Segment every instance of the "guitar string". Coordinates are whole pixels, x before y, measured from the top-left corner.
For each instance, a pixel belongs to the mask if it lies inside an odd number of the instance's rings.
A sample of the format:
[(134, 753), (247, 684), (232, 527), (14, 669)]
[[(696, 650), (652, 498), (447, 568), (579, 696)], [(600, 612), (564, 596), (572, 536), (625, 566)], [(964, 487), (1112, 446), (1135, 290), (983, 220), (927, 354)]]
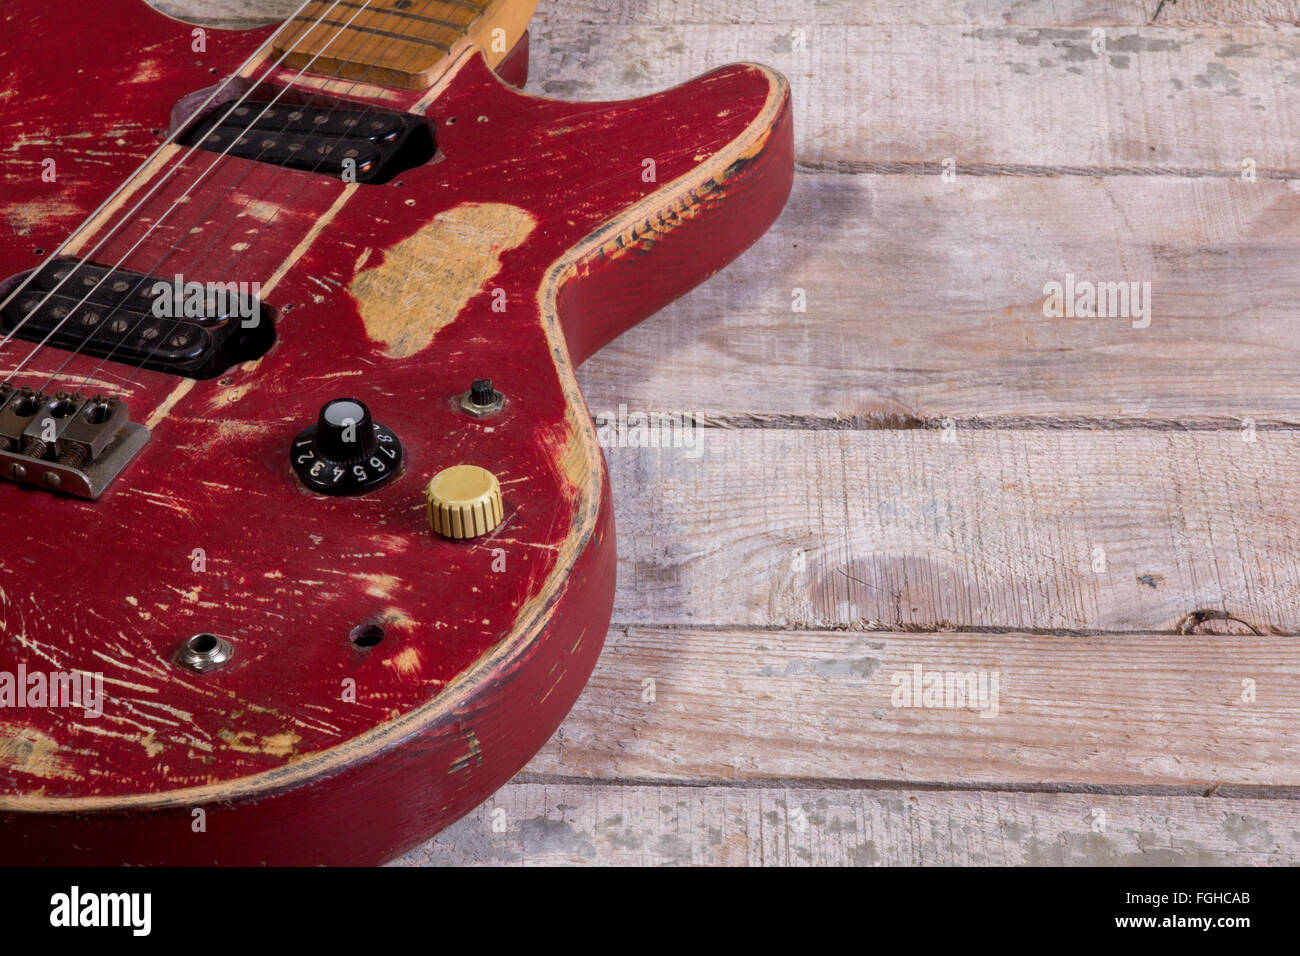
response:
[[(255, 202), (259, 201), (283, 174), (281, 170), (277, 170), (266, 179), (258, 193), (245, 200), (240, 212), (229, 218), (227, 225), (220, 229), (207, 243), (191, 263), (191, 268), (203, 259), (208, 253), (234, 226), (243, 210), (248, 208)], [(294, 200), (308, 184), (309, 180), (300, 177), (294, 189), (274, 207), (271, 213), (263, 218), (268, 226), (273, 221), (278, 212)], [(160, 337), (145, 357), (138, 362), (130, 375), (122, 381), (121, 389), (128, 388), (153, 356), (164, 339)], [(361, 76), (357, 77), (348, 88), (336, 95), (345, 98), (370, 77), (373, 72), (380, 64), (372, 63)], [(220, 202), (254, 167), (250, 166), (232, 186), (216, 198), (199, 220), (203, 221)], [(111, 357), (111, 353), (85, 376), (78, 387), (84, 386), (107, 362)], [(372, 103), (363, 103), (361, 111), (355, 122), (359, 125), (377, 104)], [(420, 51), (416, 47), (398, 69), (407, 69)], [(468, 26), (459, 26), (449, 23), (443, 25), (458, 31), (462, 37), (466, 35)], [(329, 107), (326, 115), (331, 115), (338, 109), (345, 108), (348, 104), (344, 102)], [(322, 88), (317, 90), (303, 107), (311, 105), (319, 95), (327, 91)], [(380, 53), (385, 52), (400, 42), (401, 38), (396, 39), (380, 49)], [(346, 137), (341, 133), (330, 145), (331, 149), (338, 146)], [(172, 254), (179, 243), (164, 253), (161, 260)], [(395, 11), (389, 10), (381, 24), (386, 23), (388, 18)], [(178, 323), (180, 319), (173, 319), (172, 330)], [(255, 230), (252, 234), (256, 236), (261, 230)], [(320, 162), (313, 169), (319, 169)], [(137, 321), (137, 326), (142, 319)]]
[[(6, 306), (65, 250), (70, 242), (89, 229), (99, 215), (156, 160), (169, 145), (173, 145), (174, 138), (211, 104), (217, 95), (254, 63), (264, 50), (272, 46), (284, 27), (273, 34), (225, 83), (220, 85), (188, 120), (169, 134), (155, 152), (73, 233), (61, 243), (49, 260), (34, 270), (0, 304), (0, 308)], [(121, 217), (116, 224), (87, 255), (82, 257), (73, 271), (57, 283), (15, 327), (10, 333), (0, 340), (1, 351), (22, 328), (44, 305), (115, 233), (132, 220), (133, 216), (174, 173), (183, 168), (197, 149), (191, 148), (189, 152), (179, 157), (175, 163), (136, 204), (133, 208)], [(271, 74), (294, 51), (290, 48), (278, 62), (270, 64), (262, 79)], [(21, 365), (6, 376), (4, 383), (9, 382), (22, 367)], [(298, 11), (302, 10), (316, 0), (306, 0)], [(237, 103), (230, 106), (232, 112)]]
[[(151, 165), (184, 127), (182, 126), (169, 134), (153, 153), (146, 157), (132, 174), (125, 180), (51, 253), (51, 258), (34, 269), (0, 303), (0, 309), (10, 304), (61, 252), (65, 251), (70, 242), (90, 227), (101, 213), (105, 211), (119, 195)], [(257, 48), (231, 76), (217, 86), (185, 124), (187, 125), (213, 102), (238, 76), (255, 63), (267, 48), (272, 46), (281, 31), (277, 30), (261, 46)], [(316, 0), (305, 0), (295, 13), (300, 12)], [(0, 348), (10, 340), (7, 336), (0, 344)]]
[[(266, 224), (263, 229), (267, 228), (278, 213), (295, 200), (308, 183), (307, 179), (300, 177), (297, 184), (289, 194), (276, 205), (273, 211), (266, 219)], [(238, 217), (238, 213), (208, 244), (195, 259), (191, 266), (200, 261), (214, 245), (227, 235)], [(246, 201), (242, 209), (246, 209), (254, 202), (259, 200), (282, 173), (277, 170), (267, 181), (257, 195)], [(136, 377), (157, 348), (156, 344), (147, 357), (140, 362), (124, 382), (122, 387), (127, 388), (134, 382)], [(352, 85), (338, 96), (347, 96), (355, 90), (374, 69), (374, 63), (363, 76), (354, 81)], [(365, 103), (357, 120), (359, 125), (375, 106), (375, 103)], [(415, 48), (400, 68), (405, 69), (413, 62), (420, 51)], [(331, 146), (337, 146), (345, 138), (340, 134)], [(467, 29), (462, 29), (462, 36), (466, 35)], [(395, 44), (390, 43), (386, 50)], [(254, 238), (259, 233), (254, 232)]]
[[(284, 168), (278, 168), (268, 176), (258, 192), (248, 198), (188, 264), (187, 270), (192, 270), (235, 226), (240, 216), (256, 202), (260, 201), (284, 174)], [(113, 358), (117, 351), (150, 317), (141, 315), (94, 367), (78, 382), (77, 391), (85, 387)], [(265, 154), (267, 147), (263, 147), (256, 156), (230, 184), (214, 199), (197, 219), (195, 223), (203, 223), (225, 198), (259, 167), (255, 165)], [(288, 105), (286, 109), (307, 109), (327, 92), (336, 97), (347, 97), (368, 79), (380, 64), (375, 61), (342, 92), (327, 91), (323, 86), (315, 89), (305, 103)], [(124, 391), (128, 388), (181, 321), (181, 317), (173, 317), (172, 325), (164, 332), (155, 337), (155, 343), (118, 387)], [(124, 299), (139, 290), (145, 283), (154, 281), (161, 264), (180, 250), (188, 230), (147, 269), (142, 270), (142, 277)], [(308, 180), (301, 180), (295, 189), (263, 218), (265, 225), (252, 233), (255, 238), (274, 221), (276, 215), (304, 189)], [(43, 382), (42, 391), (57, 378), (80, 351), (80, 346)], [(366, 102), (354, 122), (359, 126), (375, 106)], [(346, 102), (331, 103), (324, 115), (328, 117), (349, 106)], [(389, 9), (380, 21), (366, 29), (381, 29), (396, 11)], [(327, 147), (332, 151), (347, 138), (342, 132)], [(399, 68), (406, 69), (420, 51), (416, 48)], [(376, 51), (376, 55), (387, 52), (400, 41), (394, 40)], [(123, 304), (119, 303), (101, 321), (107, 323)], [(305, 172), (316, 172), (326, 160), (322, 159)], [(255, 133), (259, 136), (276, 136), (276, 130)], [(288, 121), (277, 133), (282, 134), (288, 131)], [(93, 332), (83, 340), (83, 345), (95, 336)]]
[[(284, 173), (278, 169), (266, 178), (258, 193), (248, 198), (240, 209), (207, 243), (190, 264), (191, 269), (203, 259), (213, 247), (232, 230), (240, 215), (254, 203), (259, 201)], [(264, 229), (269, 228), (276, 215), (298, 195), (307, 184), (308, 180), (300, 178), (296, 187), (289, 195), (280, 201), (264, 219), (265, 225), (251, 234), (255, 237)], [(142, 371), (158, 349), (165, 337), (160, 336), (157, 342), (143, 358), (136, 365), (129, 376), (122, 381), (121, 388), (125, 390), (135, 381), (137, 375)], [(227, 190), (215, 198), (198, 221), (203, 222), (226, 195), (234, 189), (255, 167), (250, 165)], [(349, 95), (371, 75), (377, 64), (371, 64), (364, 74), (356, 79), (347, 89), (336, 95), (342, 97)], [(86, 375), (79, 388), (97, 373), (115, 354), (117, 345), (111, 353)], [(369, 114), (374, 104), (366, 103), (355, 121), (358, 125)], [(318, 90), (300, 109), (311, 105), (321, 93), (326, 92), (323, 88)], [(329, 106), (326, 116), (331, 115), (337, 110), (344, 108), (347, 103)], [(163, 261), (178, 248), (179, 242), (165, 252), (158, 262)], [(330, 145), (330, 150), (338, 146), (346, 138), (342, 133)], [(414, 50), (402, 67), (404, 68), (413, 61), (419, 50)], [(173, 323), (167, 334), (179, 324), (180, 319), (173, 319)], [(377, 52), (385, 52), (395, 45), (395, 41)], [(310, 171), (319, 170), (319, 163)], [(134, 332), (134, 328), (128, 333), (128, 336)], [(145, 319), (141, 318), (136, 327)], [(150, 272), (158, 268), (156, 264)]]
[[(189, 195), (227, 156), (234, 143), (227, 147), (169, 207), (127, 251), (117, 262), (106, 270), (103, 277), (98, 282), (94, 282), (84, 296), (69, 309), (67, 314), (42, 338), (36, 346), (9, 375), (6, 381), (10, 380), (35, 357), (62, 328), (71, 317), (76, 314), (95, 293), (116, 271), (122, 264), (162, 223), (174, 210), (187, 201)], [(34, 315), (38, 313), (41, 307), (59, 287), (90, 262), (90, 256), (86, 255), (78, 264), (56, 287), (42, 299), (15, 329), (15, 333)], [(349, 21), (320, 49), (294, 78), (299, 78), (368, 5), (371, 0), (366, 0)], [(252, 86), (230, 108), (223, 119), (231, 115), (236, 108), (252, 93)], [(121, 223), (100, 241), (92, 251), (92, 255), (126, 223)], [(161, 183), (154, 186), (140, 203), (129, 213), (127, 218), (134, 215), (155, 191)], [(254, 118), (245, 132), (247, 132), (278, 99), (278, 96)], [(178, 169), (184, 166), (183, 162), (168, 172), (162, 181), (166, 181)], [(283, 62), (294, 50), (290, 49), (277, 63), (276, 66)], [(197, 147), (192, 147), (186, 159), (197, 151)], [(85, 344), (86, 338), (73, 354), (77, 354)], [(340, 1), (335, 0), (327, 13)], [(280, 95), (293, 86), (291, 82)], [(269, 70), (263, 77), (271, 75)], [(312, 29), (320, 25), (319, 21)]]
[[(72, 315), (76, 313), (107, 279), (153, 232), (172, 211), (182, 205), (192, 191), (228, 154), (235, 143), (231, 143), (203, 172), (168, 208), (160, 218), (154, 222), (140, 239), (112, 266), (106, 271), (105, 276), (90, 289), (70, 310), (68, 314), (56, 324), (36, 346), (9, 374), (3, 382), (8, 382), (31, 361), (34, 356), (41, 351)], [(290, 82), (250, 123), (245, 132), (251, 129), (264, 113), (276, 103), (320, 56), (369, 5), (372, 0), (366, 0), (355, 13), (294, 77)], [(0, 340), (0, 348), (4, 347), (24, 324), (31, 319), (62, 284), (68, 281), (75, 272), (83, 267), (90, 261), (90, 257), (114, 234), (123, 226), (124, 222), (117, 226), (96, 245), (89, 255), (82, 257), (77, 267), (67, 276), (36, 305), (4, 340)], [(133, 216), (140, 207), (174, 171), (184, 165), (184, 159), (180, 166), (173, 168), (126, 216)], [(250, 95), (254, 87), (250, 87), (231, 107), (227, 113), (227, 117)], [(274, 66), (278, 67), (295, 50), (289, 49)], [(192, 148), (186, 155), (186, 160), (199, 150), (197, 146)], [(334, 0), (327, 13), (341, 1)], [(269, 72), (263, 76), (269, 76)]]
[[(202, 260), (215, 245), (233, 229), (243, 211), (260, 200), (283, 174), (277, 169), (264, 183), (256, 194), (246, 199), (239, 212), (228, 219), (227, 225), (218, 231), (191, 262), (191, 268)], [(119, 389), (127, 390), (180, 322), (181, 318), (174, 318), (167, 332), (154, 336), (155, 343), (139, 361), (129, 376), (120, 380)], [(77, 387), (79, 393), (112, 358), (121, 345), (134, 334), (141, 324), (149, 320), (149, 316), (139, 316), (95, 367), (82, 378)], [(222, 200), (240, 184), (256, 167), (250, 164), (212, 202), (197, 221), (202, 223)], [(168, 248), (128, 294), (133, 294), (157, 272), (158, 264), (180, 250), (185, 235)], [(272, 210), (265, 220), (268, 225), (282, 209), (301, 193), (309, 180), (301, 179), (295, 189)], [(338, 96), (347, 96), (368, 79), (380, 64), (373, 63)], [(80, 345), (76, 352), (70, 354), (42, 385), (42, 390), (56, 379), (81, 350)], [(323, 94), (331, 91), (319, 86), (304, 103), (295, 105), (299, 109), (309, 107)], [(366, 29), (379, 30), (397, 12), (391, 8), (378, 23), (369, 25)], [(375, 104), (365, 103), (354, 123), (359, 124), (369, 115)], [(325, 112), (326, 118), (349, 105), (345, 102), (330, 105)], [(420, 51), (415, 47), (400, 68), (405, 69), (412, 63)], [(393, 41), (381, 47), (376, 53), (385, 53), (403, 39), (397, 36)], [(460, 26), (450, 23), (441, 23), (465, 36), (468, 25)], [(331, 151), (345, 140), (345, 134), (339, 134), (326, 149)], [(119, 301), (102, 320), (106, 322), (122, 307)], [(83, 339), (83, 346), (94, 336), (93, 332)], [(277, 135), (273, 129), (257, 135)], [(320, 160), (310, 170), (317, 170), (325, 160)], [(260, 159), (265, 153), (265, 147), (258, 152), (256, 159)], [(287, 124), (277, 132), (284, 133), (288, 128)], [(352, 61), (350, 56), (341, 65)], [(256, 236), (260, 230), (255, 230), (251, 233)]]

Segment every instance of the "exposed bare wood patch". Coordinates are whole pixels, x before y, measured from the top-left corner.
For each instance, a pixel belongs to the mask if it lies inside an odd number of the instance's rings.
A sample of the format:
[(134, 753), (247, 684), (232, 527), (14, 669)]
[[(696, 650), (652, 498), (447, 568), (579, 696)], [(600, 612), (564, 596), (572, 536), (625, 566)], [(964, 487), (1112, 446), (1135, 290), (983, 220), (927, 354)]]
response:
[(470, 300), (483, 291), (500, 269), (502, 254), (523, 244), (536, 225), (536, 219), (524, 209), (505, 203), (466, 203), (440, 214), (410, 237), (386, 251), (381, 262), (357, 274), (350, 286), (371, 338), (384, 344), (389, 357), (406, 358), (427, 348), (441, 328), (456, 320)]
[(54, 738), (28, 727), (19, 725), (0, 724), (0, 767), (13, 767), (37, 777), (78, 779), (80, 775), (71, 766), (77, 755), (65, 753)]
[(21, 203), (10, 207), (6, 210), (5, 218), (10, 228), (20, 235), (27, 235), (34, 226), (51, 218), (68, 218), (75, 217), (79, 211), (74, 205), (53, 198), (38, 202)]

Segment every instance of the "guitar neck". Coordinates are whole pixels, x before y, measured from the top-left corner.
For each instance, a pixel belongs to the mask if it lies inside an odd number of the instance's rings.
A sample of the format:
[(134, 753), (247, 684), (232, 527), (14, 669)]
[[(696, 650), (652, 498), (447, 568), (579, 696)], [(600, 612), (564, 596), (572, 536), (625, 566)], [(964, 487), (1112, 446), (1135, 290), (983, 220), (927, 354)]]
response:
[(498, 65), (523, 35), (539, 0), (315, 0), (282, 28), (274, 43), (274, 55), (289, 69), (408, 90), (429, 89), (456, 54), (469, 47), (479, 48), (491, 67)]

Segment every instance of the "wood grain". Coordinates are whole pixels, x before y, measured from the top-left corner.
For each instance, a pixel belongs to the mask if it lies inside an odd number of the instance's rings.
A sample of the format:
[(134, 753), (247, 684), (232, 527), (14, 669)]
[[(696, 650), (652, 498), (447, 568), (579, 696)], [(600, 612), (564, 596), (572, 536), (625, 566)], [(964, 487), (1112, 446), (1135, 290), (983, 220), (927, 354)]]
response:
[(802, 50), (793, 50), (790, 29), (772, 24), (736, 25), (713, 31), (693, 25), (614, 25), (568, 23), (538, 24), (531, 88), (546, 95), (578, 100), (631, 95), (668, 86), (719, 62), (760, 59), (791, 77), (796, 121), (796, 155), (803, 168), (848, 171), (903, 171), (954, 157), (959, 169), (1029, 170), (1041, 173), (1125, 174), (1136, 168), (1239, 171), (1245, 157), (1270, 174), (1287, 175), (1300, 164), (1300, 88), (1296, 50), (1300, 26), (1209, 28), (1117, 27), (1107, 31), (1105, 56), (1093, 53), (1091, 29), (951, 25), (881, 27), (808, 24)]
[(409, 90), (428, 90), (443, 72), (467, 47), (479, 48), (490, 66), (495, 67), (524, 35), (538, 0), (423, 0), (415, 4), (393, 0), (316, 0), (294, 17), (277, 36), (273, 52), (290, 69), (338, 78), (359, 80)]
[[(1161, 5), (1158, 0), (1039, 0), (1033, 3), (998, 0), (886, 0), (864, 4), (861, 0), (793, 0), (781, 3), (752, 0), (543, 0), (537, 11), (537, 22), (668, 25), (687, 24), (715, 27), (743, 24), (837, 24), (850, 25), (949, 24), (1010, 25), (1075, 27), (1101, 25), (1219, 26), (1241, 24), (1294, 23), (1300, 19), (1300, 5), (1294, 0), (1179, 0)], [(174, 16), (211, 23), (230, 24), (262, 23), (290, 16), (299, 5), (299, 0), (149, 0), (150, 4)]]
[(1227, 612), (1260, 632), (1300, 633), (1300, 535), (1293, 518), (1300, 437), (1295, 431), (1257, 431), (1251, 443), (1238, 431), (975, 430), (957, 427), (947, 442), (941, 429), (898, 431), (700, 430), (695, 449), (606, 447), (620, 531), (620, 567), (614, 621), (631, 624), (791, 627), (903, 626), (924, 629), (964, 627), (1126, 631), (1176, 630), (1197, 611)]
[[(604, 653), (579, 703), (524, 773), (632, 781), (771, 783), (800, 781), (994, 786), (1011, 789), (1090, 789), (1136, 792), (1300, 795), (1300, 742), (1293, 732), (1300, 715), (1300, 641), (1296, 637), (1150, 633), (1067, 636), (1032, 633), (950, 633), (631, 628), (610, 631)], [(993, 708), (895, 706), (895, 692), (919, 665), (926, 672), (998, 672), (998, 706)]]
[(755, 787), (693, 787), (559, 783), (511, 783), (473, 813), (424, 846), (394, 862), (401, 866), (543, 865), (966, 866), (1229, 866), (1287, 864), (1300, 854), (1300, 802), (1288, 801), (1097, 795)]
[[(709, 283), (630, 332), (587, 362), (579, 376), (592, 407), (695, 412), (732, 423), (914, 424), (948, 417), (1014, 427), (1028, 420), (1158, 422), (1237, 428), (1242, 420), (1300, 422), (1300, 363), (1293, 305), (1300, 292), (1300, 194), (1279, 181), (1226, 178), (1126, 177), (1119, 178), (966, 176), (802, 174), (783, 218), (752, 251)], [(1067, 272), (1081, 280), (1150, 282), (1150, 325), (1135, 329), (1130, 318), (1044, 317), (1045, 283), (1065, 282)], [(807, 311), (794, 311), (800, 293)]]
[[(1050, 26), (1133, 25), (1215, 25), (1265, 23), (1293, 23), (1300, 19), (1300, 5), (1293, 0), (1178, 0), (1162, 4), (1157, 0), (1037, 0), (1031, 3), (999, 0), (877, 0), (868, 4), (857, 0), (795, 0), (777, 3), (763, 0), (591, 0), (546, 0), (539, 11), (540, 20), (587, 23), (728, 26), (747, 24), (889, 26), (905, 24), (941, 25), (962, 24)], [(247, 5), (248, 0), (233, 0)]]
[[(530, 91), (572, 100), (644, 95), (733, 60), (761, 60), (792, 78), (798, 159), (808, 168), (866, 171), (907, 170), (953, 157), (960, 167), (1121, 175), (1136, 169), (1237, 172), (1248, 157), (1266, 174), (1285, 177), (1300, 164), (1300, 66), (1296, 56), (1299, 16), (1295, 2), (1165, 4), (1157, 26), (1147, 25), (1155, 4), (1062, 2), (1027, 6), (1009, 3), (860, 4), (847, 0), (774, 5), (753, 0), (733, 5), (716, 0), (628, 5), (605, 0), (569, 0), (540, 4)], [(247, 0), (241, 9), (291, 12), (263, 2)], [(1093, 28), (1105, 29), (1105, 54), (1095, 54)], [(794, 30), (803, 31), (796, 51)]]
[[(621, 536), (615, 631), (579, 706), (515, 784), (401, 863), (1253, 865), (1295, 861), (1300, 755), (1294, 742), (1300, 604), (1294, 476), (1300, 414), (1294, 327), (1300, 211), (1300, 7), (1292, 0), (1038, 2), (763, 0), (543, 0), (534, 22), (532, 92), (588, 100), (650, 92), (732, 59), (766, 61), (791, 75), (800, 170), (788, 214), (749, 254), (705, 286), (592, 357), (579, 376), (594, 412), (698, 412), (703, 450), (607, 447)], [(1000, 669), (1000, 714), (891, 706), (892, 676), (918, 664), (934, 669)], [(1043, 284), (1069, 273), (1096, 280), (1152, 282), (1152, 323), (1042, 317)], [(230, 16), (275, 0), (229, 0)], [(1105, 29), (1106, 54), (1092, 52), (1095, 27)], [(807, 294), (807, 313), (791, 311), (794, 290)], [(957, 181), (940, 177), (951, 156)]]
[(528, 211), (506, 203), (468, 203), (440, 214), (409, 238), (386, 252), (383, 263), (359, 271), (348, 289), (358, 304), (370, 338), (386, 343), (386, 355), (407, 358), (427, 348), (441, 328), (458, 317), (467, 304), (501, 270), (500, 256), (522, 245), (538, 223)]

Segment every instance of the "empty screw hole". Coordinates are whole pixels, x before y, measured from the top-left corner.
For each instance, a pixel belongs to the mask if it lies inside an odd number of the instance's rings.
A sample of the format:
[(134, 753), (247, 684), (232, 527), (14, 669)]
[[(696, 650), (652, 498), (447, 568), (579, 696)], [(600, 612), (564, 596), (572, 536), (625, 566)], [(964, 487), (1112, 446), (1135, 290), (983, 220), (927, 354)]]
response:
[(355, 626), (350, 633), (350, 639), (353, 644), (360, 647), (373, 647), (382, 641), (384, 637), (384, 629), (377, 624), (371, 623)]

